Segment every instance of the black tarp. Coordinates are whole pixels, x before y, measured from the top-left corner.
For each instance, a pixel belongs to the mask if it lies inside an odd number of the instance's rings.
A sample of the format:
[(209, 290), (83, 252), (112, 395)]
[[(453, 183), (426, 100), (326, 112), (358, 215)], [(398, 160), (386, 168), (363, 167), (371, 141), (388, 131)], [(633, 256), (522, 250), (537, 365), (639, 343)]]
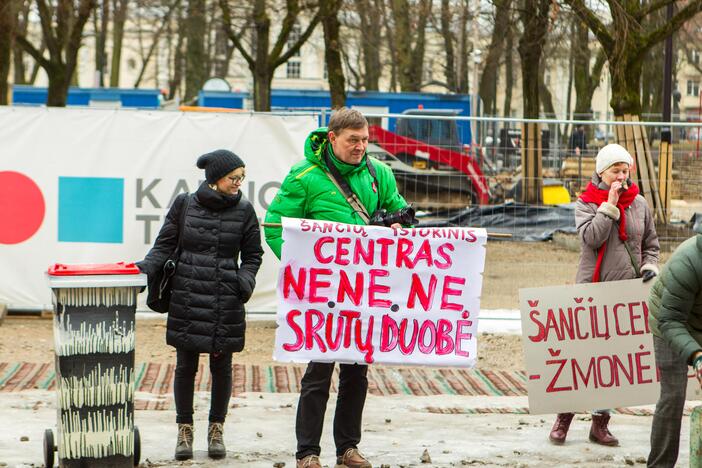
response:
[(507, 203), (498, 205), (475, 205), (468, 208), (443, 220), (420, 221), (419, 227), (444, 227), (459, 226), (487, 228), (488, 232), (513, 234), (511, 238), (505, 238), (505, 240), (528, 241), (539, 241), (550, 240), (556, 231), (571, 233), (576, 233), (574, 213), (575, 204), (540, 206), (517, 203)]

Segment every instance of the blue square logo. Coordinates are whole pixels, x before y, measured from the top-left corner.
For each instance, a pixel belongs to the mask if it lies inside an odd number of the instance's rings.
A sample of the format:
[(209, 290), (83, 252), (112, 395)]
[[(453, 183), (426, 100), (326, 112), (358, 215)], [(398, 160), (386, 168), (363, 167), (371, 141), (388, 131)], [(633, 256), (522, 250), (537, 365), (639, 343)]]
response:
[(59, 177), (58, 236), (59, 242), (78, 242), (123, 243), (123, 231), (124, 179), (118, 178)]

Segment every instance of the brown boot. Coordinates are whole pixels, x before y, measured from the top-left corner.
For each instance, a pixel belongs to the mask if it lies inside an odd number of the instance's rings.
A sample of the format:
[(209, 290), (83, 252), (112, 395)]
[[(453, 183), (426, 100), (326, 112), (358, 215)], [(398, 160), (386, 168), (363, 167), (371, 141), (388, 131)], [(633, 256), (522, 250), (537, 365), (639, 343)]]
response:
[(561, 445), (565, 442), (570, 425), (574, 416), (574, 413), (559, 413), (549, 435), (549, 438), (552, 443), (557, 445)]
[(322, 466), (319, 457), (316, 455), (309, 455), (305, 457), (296, 461), (296, 468), (322, 468)]
[(610, 414), (592, 414), (592, 423), (589, 438), (591, 442), (607, 446), (618, 446), (619, 442), (617, 438), (612, 435), (608, 429), (608, 422), (610, 418)]
[(345, 451), (343, 455), (337, 457), (337, 463), (335, 468), (372, 468), (372, 466), (364, 456), (360, 453), (358, 449), (354, 448), (350, 448)]

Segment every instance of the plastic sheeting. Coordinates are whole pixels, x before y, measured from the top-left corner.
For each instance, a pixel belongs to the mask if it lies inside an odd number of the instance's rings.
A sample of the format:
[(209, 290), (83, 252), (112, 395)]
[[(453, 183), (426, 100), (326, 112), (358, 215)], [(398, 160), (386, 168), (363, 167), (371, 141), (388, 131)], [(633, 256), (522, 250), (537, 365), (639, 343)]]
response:
[(575, 207), (574, 203), (550, 206), (540, 206), (517, 203), (506, 203), (498, 205), (478, 205), (472, 206), (455, 215), (439, 221), (434, 220), (425, 222), (420, 221), (420, 226), (433, 227), (468, 226), (486, 228), (489, 232), (513, 234), (511, 238), (505, 238), (505, 240), (526, 241), (541, 241), (550, 240), (555, 232), (576, 233), (574, 211)]

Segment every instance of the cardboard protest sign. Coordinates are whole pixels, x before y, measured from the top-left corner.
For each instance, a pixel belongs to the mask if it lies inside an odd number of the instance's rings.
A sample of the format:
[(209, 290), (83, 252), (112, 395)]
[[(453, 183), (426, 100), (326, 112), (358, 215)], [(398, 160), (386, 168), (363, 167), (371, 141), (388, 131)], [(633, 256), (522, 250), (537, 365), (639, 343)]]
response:
[[(648, 311), (647, 300), (651, 283), (643, 283), (641, 279), (526, 289), (519, 290), (523, 342), (528, 379), (527, 384), (530, 412), (534, 414), (582, 411), (656, 403), (660, 392), (652, 338), (648, 323)], [(688, 382), (688, 395), (699, 398), (699, 384), (693, 376)]]
[(278, 283), (279, 300), (274, 358), (280, 361), (306, 362), (311, 360), (369, 364), (380, 363), (472, 367), (476, 361), (476, 336), (485, 253), (486, 230), (470, 228), (434, 228), (396, 229), (374, 226), (361, 226), (322, 221), (283, 218), (283, 248)]

